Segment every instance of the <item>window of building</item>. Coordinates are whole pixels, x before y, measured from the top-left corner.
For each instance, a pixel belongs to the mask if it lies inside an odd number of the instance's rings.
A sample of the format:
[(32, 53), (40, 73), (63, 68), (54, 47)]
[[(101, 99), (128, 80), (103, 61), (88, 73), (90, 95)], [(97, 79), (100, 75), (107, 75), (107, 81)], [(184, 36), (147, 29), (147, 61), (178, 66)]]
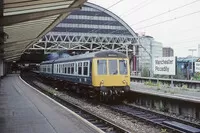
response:
[(101, 75), (106, 75), (107, 73), (107, 61), (105, 60), (99, 60), (97, 61), (97, 65), (98, 69), (97, 67), (98, 71), (98, 74)]

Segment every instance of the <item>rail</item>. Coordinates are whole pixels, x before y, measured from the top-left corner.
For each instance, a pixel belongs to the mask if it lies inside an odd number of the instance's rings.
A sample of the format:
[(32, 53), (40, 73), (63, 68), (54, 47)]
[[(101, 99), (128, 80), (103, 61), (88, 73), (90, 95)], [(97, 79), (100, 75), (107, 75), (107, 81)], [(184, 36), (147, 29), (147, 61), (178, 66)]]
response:
[(102, 130), (99, 132), (108, 133), (129, 133), (131, 132), (127, 130), (122, 127), (121, 127), (110, 121), (100, 116), (96, 115), (92, 112), (90, 112), (75, 104), (70, 101), (69, 101), (58, 95), (53, 94), (52, 92), (48, 91), (37, 85), (33, 82), (32, 83), (33, 79), (32, 79), (28, 76), (23, 76), (21, 73), (21, 76), (26, 82), (32, 86), (33, 86), (38, 90), (58, 102), (72, 111), (95, 126), (96, 126), (97, 129)]
[(187, 88), (191, 88), (195, 89), (200, 88), (200, 81), (188, 80), (173, 79), (157, 78), (147, 77), (131, 76), (131, 78), (130, 78), (132, 82), (139, 82), (143, 83), (149, 81), (153, 83), (157, 83), (159, 82), (163, 84), (167, 84), (169, 85), (173, 84), (171, 85), (179, 87), (187, 86)]
[(131, 117), (140, 119), (144, 121), (149, 122), (153, 124), (158, 125), (173, 132), (180, 133), (199, 133), (200, 131), (200, 125), (183, 120), (179, 119), (169, 116), (159, 113), (146, 109), (132, 105), (125, 104), (123, 105), (114, 105), (109, 107), (115, 111), (119, 112), (123, 114)]

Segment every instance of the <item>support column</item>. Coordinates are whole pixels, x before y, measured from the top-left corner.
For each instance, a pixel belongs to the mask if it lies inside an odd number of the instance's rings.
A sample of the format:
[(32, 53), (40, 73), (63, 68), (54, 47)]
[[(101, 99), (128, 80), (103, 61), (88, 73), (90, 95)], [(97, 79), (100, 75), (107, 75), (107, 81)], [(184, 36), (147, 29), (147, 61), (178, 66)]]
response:
[(7, 72), (6, 68), (6, 64), (1, 58), (0, 61), (0, 77), (2, 77), (6, 75), (6, 70)]
[(4, 68), (4, 64), (2, 59), (0, 59), (0, 77), (4, 76), (4, 72), (3, 74)]

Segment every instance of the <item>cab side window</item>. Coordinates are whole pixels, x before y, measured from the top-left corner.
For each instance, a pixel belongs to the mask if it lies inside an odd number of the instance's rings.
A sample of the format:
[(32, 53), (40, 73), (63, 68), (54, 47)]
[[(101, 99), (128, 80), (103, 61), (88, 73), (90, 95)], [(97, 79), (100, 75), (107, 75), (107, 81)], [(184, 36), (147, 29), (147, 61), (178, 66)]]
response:
[(88, 75), (88, 62), (84, 62), (83, 69), (83, 75)]
[(119, 60), (119, 70), (121, 75), (127, 75), (128, 74), (127, 69), (127, 61), (125, 60)]

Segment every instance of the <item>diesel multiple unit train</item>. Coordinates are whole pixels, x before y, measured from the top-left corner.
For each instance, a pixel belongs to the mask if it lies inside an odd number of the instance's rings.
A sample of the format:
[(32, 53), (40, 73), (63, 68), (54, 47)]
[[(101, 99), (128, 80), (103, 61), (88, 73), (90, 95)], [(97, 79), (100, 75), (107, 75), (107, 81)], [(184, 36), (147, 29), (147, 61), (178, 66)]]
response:
[(129, 60), (125, 54), (119, 52), (113, 51), (100, 51), (98, 52), (88, 53), (80, 55), (71, 56), (66, 58), (61, 58), (56, 60), (44, 61), (40, 64), (40, 75), (62, 82), (64, 86), (63, 87), (74, 89), (78, 92), (87, 92), (90, 97), (98, 97), (102, 100), (107, 100), (111, 98), (114, 99), (118, 97), (123, 97), (130, 89), (130, 77)]

